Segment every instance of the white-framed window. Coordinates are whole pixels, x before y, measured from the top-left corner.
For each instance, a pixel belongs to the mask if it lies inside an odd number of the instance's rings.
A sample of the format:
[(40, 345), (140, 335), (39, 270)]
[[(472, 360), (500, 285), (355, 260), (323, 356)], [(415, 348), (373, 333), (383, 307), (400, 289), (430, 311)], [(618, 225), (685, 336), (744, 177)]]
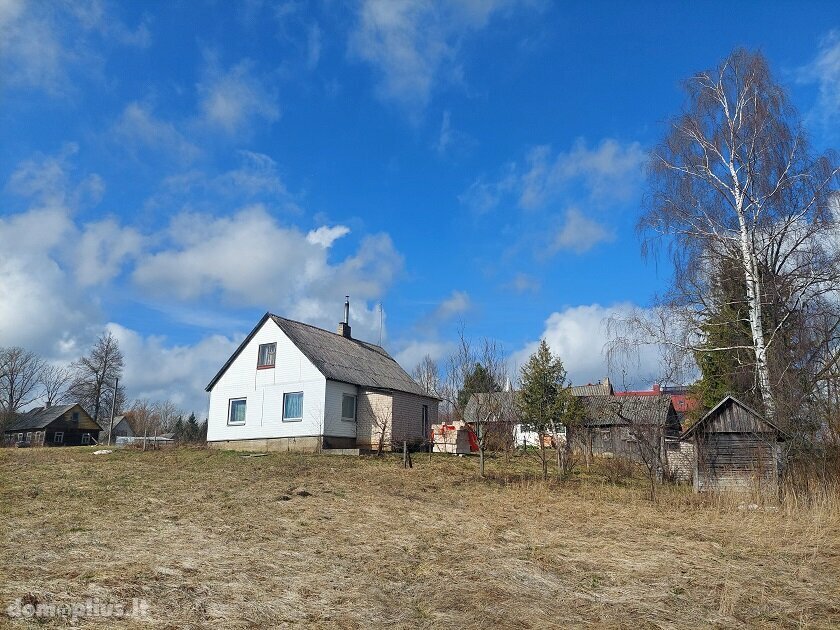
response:
[(229, 399), (229, 404), (228, 425), (241, 425), (245, 424), (246, 414), (246, 398)]
[(26, 439), (25, 437), (26, 442), (31, 442), (32, 440), (32, 432), (27, 432), (26, 435)]
[(268, 343), (259, 345), (257, 369), (271, 368), (275, 367), (276, 355), (276, 343)]
[(90, 434), (88, 433), (84, 433), (81, 437), (81, 444), (90, 444), (91, 438)]
[(300, 421), (303, 417), (303, 392), (292, 392), (290, 393), (285, 393), (283, 397), (283, 421)]
[(64, 436), (64, 432), (55, 432), (54, 435), (53, 442), (56, 443), (63, 443)]
[(351, 422), (356, 420), (356, 396), (347, 394), (343, 394), (342, 401), (342, 420)]
[(17, 436), (17, 440), (18, 442), (22, 442), (24, 439), (24, 434), (22, 433), (18, 433)]

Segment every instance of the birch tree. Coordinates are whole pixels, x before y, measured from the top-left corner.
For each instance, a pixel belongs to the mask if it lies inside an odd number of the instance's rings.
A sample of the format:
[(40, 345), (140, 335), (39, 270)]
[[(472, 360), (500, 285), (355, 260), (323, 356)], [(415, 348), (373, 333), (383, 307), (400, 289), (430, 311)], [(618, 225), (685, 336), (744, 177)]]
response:
[[(639, 224), (646, 254), (663, 245), (669, 249), (676, 267), (675, 281), (666, 301), (673, 318), (686, 326), (687, 334), (655, 341), (680, 345), (689, 352), (729, 352), (749, 349), (754, 365), (755, 386), (767, 416), (773, 418), (777, 410), (776, 390), (782, 373), (773, 374), (771, 351), (780, 341), (787, 323), (802, 309), (835, 291), (838, 277), (838, 249), (829, 243), (838, 236), (837, 217), (831, 206), (838, 171), (832, 154), (814, 156), (797, 114), (782, 87), (774, 81), (763, 55), (738, 49), (713, 70), (698, 73), (686, 82), (687, 101), (683, 112), (669, 122), (666, 136), (650, 155), (648, 207)], [(722, 260), (733, 261), (743, 279), (744, 316), (750, 332), (749, 343), (705, 347), (699, 325), (708, 311), (709, 286)]]

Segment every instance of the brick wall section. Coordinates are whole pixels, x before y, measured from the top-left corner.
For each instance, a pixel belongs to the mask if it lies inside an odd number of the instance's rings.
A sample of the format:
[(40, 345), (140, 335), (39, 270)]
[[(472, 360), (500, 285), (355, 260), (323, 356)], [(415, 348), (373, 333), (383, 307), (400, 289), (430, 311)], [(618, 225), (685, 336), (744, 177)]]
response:
[(428, 408), (428, 423), (427, 430), (434, 424), (438, 424), (438, 401), (415, 395), (396, 391), (393, 396), (393, 426), (392, 430), (394, 442), (400, 444), (404, 441), (415, 444), (427, 441), (429, 436), (424, 433), (422, 408), (425, 404)]
[(401, 446), (403, 440), (413, 445), (424, 442), (427, 437), (423, 431), (423, 417), (422, 406), (427, 404), (429, 412), (428, 418), (430, 427), (438, 422), (438, 400), (401, 392), (385, 392), (363, 389), (359, 391), (357, 410), (357, 447), (364, 449), (377, 449), (383, 425), (385, 430), (384, 447), (387, 451)]
[(377, 449), (383, 424), (385, 425), (385, 437), (384, 444), (386, 449), (390, 447), (391, 441), (391, 419), (393, 412), (393, 400), (390, 394), (378, 391), (360, 389), (357, 400), (357, 412), (356, 443), (358, 448), (365, 449)]

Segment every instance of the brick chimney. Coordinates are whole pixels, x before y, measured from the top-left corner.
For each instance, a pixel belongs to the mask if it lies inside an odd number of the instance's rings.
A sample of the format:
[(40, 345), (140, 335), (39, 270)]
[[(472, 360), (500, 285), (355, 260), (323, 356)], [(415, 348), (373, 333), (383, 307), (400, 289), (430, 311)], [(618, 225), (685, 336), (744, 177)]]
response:
[(349, 296), (346, 296), (344, 307), (344, 321), (339, 323), (338, 328), (338, 334), (346, 338), (351, 339), (351, 327), (349, 324)]
[(660, 386), (660, 384), (659, 383), (655, 383), (652, 388), (653, 392), (658, 395), (659, 394), (661, 393)]

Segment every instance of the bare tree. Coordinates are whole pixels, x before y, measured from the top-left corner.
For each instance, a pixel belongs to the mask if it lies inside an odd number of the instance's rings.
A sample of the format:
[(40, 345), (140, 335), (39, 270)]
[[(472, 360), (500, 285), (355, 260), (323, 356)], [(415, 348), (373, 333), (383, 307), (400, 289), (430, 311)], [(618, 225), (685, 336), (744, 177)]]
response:
[[(777, 410), (776, 390), (781, 373), (772, 373), (771, 350), (782, 342), (785, 326), (803, 307), (837, 290), (838, 250), (828, 245), (828, 236), (838, 234), (836, 213), (829, 206), (838, 171), (833, 155), (813, 156), (798, 117), (783, 88), (774, 82), (763, 56), (738, 49), (713, 70), (699, 73), (686, 81), (687, 101), (684, 112), (670, 122), (666, 138), (652, 151), (649, 168), (649, 207), (638, 227), (646, 236), (644, 251), (649, 252), (660, 243), (668, 243), (676, 268), (674, 287), (667, 300), (668, 309), (689, 332), (657, 341), (679, 345), (692, 352), (729, 352), (740, 349), (749, 350), (754, 358), (756, 386), (768, 417), (773, 418)], [(709, 285), (721, 260), (735, 261), (743, 277), (743, 298), (751, 340), (742, 346), (703, 347), (699, 324), (708, 314)]]
[(73, 362), (74, 378), (69, 393), (78, 400), (97, 423), (109, 413), (113, 396), (117, 396), (116, 407), (117, 412), (121, 405), (121, 390), (114, 391), (114, 382), (122, 376), (123, 364), (123, 356), (116, 338), (107, 330), (96, 341), (88, 354)]
[[(497, 342), (486, 338), (482, 340), (476, 350), (460, 329), (458, 348), (448, 360), (447, 383), (442, 389), (457, 417), (471, 424), (474, 430), (479, 456), (479, 475), (485, 477), (485, 461), (488, 447), (498, 435), (499, 430), (506, 430), (510, 425), (511, 405), (505, 403), (510, 400), (510, 392), (503, 392), (501, 387), (493, 384), (503, 383), (507, 375), (507, 368), (502, 350)], [(468, 397), (463, 396), (465, 383), (479, 370), (488, 385), (485, 392), (478, 392)]]
[(412, 371), (412, 376), (428, 395), (435, 397), (440, 397), (442, 392), (442, 381), (437, 363), (427, 353)]
[(35, 401), (39, 396), (39, 390), (40, 378), (44, 368), (44, 361), (34, 353), (19, 347), (0, 348), (0, 412), (2, 412), (2, 425), (23, 407)]
[(150, 434), (156, 436), (160, 429), (160, 416), (156, 404), (146, 399), (137, 399), (132, 405), (129, 412), (134, 421), (134, 429), (139, 432), (142, 431), (143, 437), (143, 442), (142, 449), (145, 451), (147, 447), (148, 438)]
[(51, 364), (45, 366), (40, 375), (40, 384), (42, 388), (42, 396), (46, 406), (52, 406), (61, 402), (67, 398), (69, 388), (72, 382), (73, 376), (73, 372), (65, 366)]

